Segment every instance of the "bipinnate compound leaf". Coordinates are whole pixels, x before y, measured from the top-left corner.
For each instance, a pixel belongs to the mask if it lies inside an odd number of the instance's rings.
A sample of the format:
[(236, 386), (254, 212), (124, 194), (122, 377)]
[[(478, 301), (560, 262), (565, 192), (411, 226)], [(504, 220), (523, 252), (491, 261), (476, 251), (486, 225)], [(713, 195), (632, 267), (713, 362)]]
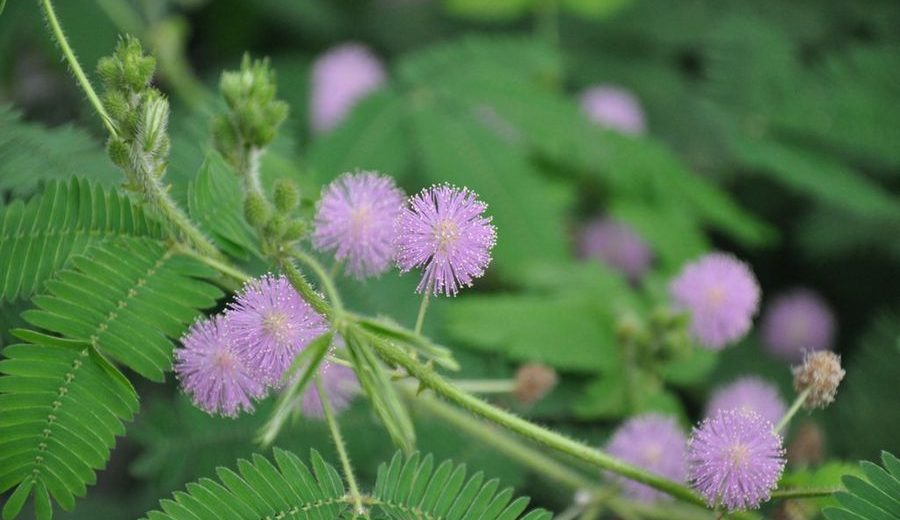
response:
[(171, 368), (172, 339), (179, 337), (202, 309), (211, 307), (222, 294), (220, 290), (201, 278), (215, 276), (215, 272), (197, 260), (177, 254), (171, 247), (151, 239), (131, 238), (111, 242), (87, 251), (86, 255), (74, 259), (72, 268), (64, 271), (47, 283), (47, 293), (36, 296), (33, 301), (37, 308), (24, 312), (23, 316), (30, 324), (59, 334), (67, 338), (87, 342), (104, 354), (155, 381), (163, 381), (165, 371)]
[[(250, 460), (238, 460), (236, 471), (221, 467), (216, 471), (220, 481), (205, 478), (187, 485), (186, 492), (176, 492), (172, 498), (160, 501), (160, 510), (147, 513), (146, 520), (194, 520), (198, 518), (224, 518), (232, 520), (279, 518), (327, 520), (350, 518), (354, 499), (346, 490), (340, 474), (315, 451), (311, 451), (311, 462), (308, 466), (292, 453), (276, 448), (274, 452), (275, 463), (260, 455), (253, 455)], [(363, 502), (373, 518), (404, 520), (420, 519), (445, 520), (477, 519), (488, 520), (550, 520), (551, 514), (538, 509), (523, 515), (529, 501), (526, 497), (514, 498), (510, 488), (497, 492), (498, 483), (495, 479), (483, 484), (484, 477), (480, 472), (467, 479), (465, 465), (454, 466), (449, 460), (435, 466), (431, 455), (422, 458), (417, 452), (406, 458), (397, 452), (389, 464), (380, 464), (373, 491), (363, 496)]]
[(95, 484), (95, 472), (104, 467), (117, 437), (125, 433), (123, 422), (131, 419), (138, 409), (137, 395), (127, 379), (88, 343), (73, 343), (68, 346), (49, 345), (37, 343), (12, 345), (3, 350), (4, 359), (0, 360), (0, 493), (17, 486), (3, 510), (4, 518), (15, 518), (30, 493), (34, 493), (37, 518), (49, 518), (51, 514), (50, 496), (65, 510), (72, 510), (76, 498), (86, 494), (86, 486)]
[(824, 514), (830, 520), (900, 520), (900, 459), (886, 451), (882, 451), (882, 467), (864, 460), (861, 465), (865, 478), (861, 478), (854, 475), (846, 475), (841, 479), (847, 491), (837, 492), (834, 496), (840, 504), (841, 508), (826, 508)]
[(49, 182), (43, 192), (26, 203), (18, 200), (0, 211), (0, 302), (26, 299), (41, 289), (43, 283), (55, 272), (65, 266), (72, 257), (86, 251), (90, 246), (121, 237), (145, 237), (158, 238), (162, 236), (160, 226), (146, 216), (144, 211), (125, 196), (84, 179), (73, 178), (67, 182), (55, 181)]

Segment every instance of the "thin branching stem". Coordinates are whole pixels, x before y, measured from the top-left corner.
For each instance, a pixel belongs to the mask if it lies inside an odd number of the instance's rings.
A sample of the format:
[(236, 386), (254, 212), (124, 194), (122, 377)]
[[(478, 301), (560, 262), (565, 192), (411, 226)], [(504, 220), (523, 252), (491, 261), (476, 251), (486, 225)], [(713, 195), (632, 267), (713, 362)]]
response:
[(430, 299), (431, 290), (427, 287), (423, 294), (418, 311), (414, 330), (414, 334), (421, 335), (422, 330), (424, 323), (425, 316), (429, 305)]
[(339, 456), (355, 507), (355, 511), (356, 515), (364, 515), (365, 511), (363, 507), (361, 496), (354, 473), (339, 426), (320, 377), (316, 374), (315, 382), (324, 415)]
[(777, 433), (782, 431), (805, 402), (810, 392), (811, 388), (806, 388), (798, 395), (790, 408), (775, 427), (774, 430)]
[(53, 36), (74, 76), (111, 136), (117, 137), (117, 130), (101, 101), (79, 63), (76, 56), (67, 39), (50, 0), (40, 0), (40, 4)]

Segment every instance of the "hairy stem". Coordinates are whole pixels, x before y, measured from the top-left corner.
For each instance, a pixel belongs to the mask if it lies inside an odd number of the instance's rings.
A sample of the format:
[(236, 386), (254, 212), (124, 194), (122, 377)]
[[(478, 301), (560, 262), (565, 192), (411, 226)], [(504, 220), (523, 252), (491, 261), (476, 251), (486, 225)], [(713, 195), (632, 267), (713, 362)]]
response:
[(419, 307), (416, 321), (414, 330), (414, 334), (421, 335), (423, 324), (424, 326), (424, 320), (429, 304), (431, 291), (428, 287), (427, 289), (423, 292), (423, 296)]
[(777, 433), (782, 431), (805, 402), (809, 394), (811, 389), (807, 388), (799, 394), (789, 409), (775, 427), (774, 430)]
[(331, 277), (320, 263), (313, 257), (304, 251), (296, 248), (292, 253), (295, 258), (311, 269), (319, 280), (325, 292), (335, 311), (341, 312), (344, 309), (340, 295), (335, 286)]
[(194, 250), (188, 247), (182, 245), (177, 247), (178, 252), (191, 257), (201, 262), (242, 284), (250, 280), (251, 276), (237, 268), (215, 258), (209, 257), (198, 253)]
[(142, 192), (151, 206), (170, 224), (176, 233), (181, 234), (188, 244), (200, 254), (214, 258), (222, 258), (221, 253), (190, 219), (171, 197), (167, 188), (162, 185), (150, 171), (138, 171), (137, 174), (141, 181)]
[(365, 515), (361, 497), (343, 438), (326, 393), (318, 374), (315, 378), (315, 383), (326, 421), (339, 456), (355, 507), (355, 515)]
[(844, 489), (840, 487), (814, 487), (810, 488), (797, 488), (777, 490), (772, 492), (771, 495), (772, 499), (788, 499), (811, 498), (817, 498), (830, 496), (837, 492), (844, 491)]
[(50, 0), (40, 0), (40, 4), (53, 36), (74, 76), (112, 137), (117, 137), (117, 131), (109, 115), (80, 65), (74, 52), (69, 44)]
[(480, 442), (493, 448), (526, 466), (534, 469), (540, 474), (576, 490), (582, 489), (589, 491), (593, 494), (608, 493), (609, 491), (602, 488), (583, 475), (504, 432), (453, 407), (438, 399), (423, 395), (416, 397), (416, 389), (405, 383), (401, 388), (406, 398), (413, 404), (419, 406), (435, 417), (439, 418), (471, 436), (478, 438)]
[(454, 380), (453, 383), (460, 389), (466, 392), (477, 394), (486, 394), (509, 393), (516, 389), (516, 382), (513, 380), (493, 380), (487, 379), (485, 380)]
[(288, 258), (281, 258), (278, 263), (280, 268), (290, 283), (313, 308), (317, 312), (326, 316), (332, 316), (334, 312), (321, 295), (315, 291), (306, 279), (302, 272), (294, 265), (293, 261)]
[(705, 502), (689, 488), (624, 462), (596, 449), (552, 431), (543, 428), (462, 391), (437, 374), (429, 367), (420, 363), (402, 350), (386, 342), (373, 342), (373, 346), (384, 359), (390, 364), (401, 366), (426, 386), (445, 398), (468, 410), (510, 430), (558, 451), (569, 455), (601, 469), (605, 469), (650, 486), (689, 503), (704, 506)]

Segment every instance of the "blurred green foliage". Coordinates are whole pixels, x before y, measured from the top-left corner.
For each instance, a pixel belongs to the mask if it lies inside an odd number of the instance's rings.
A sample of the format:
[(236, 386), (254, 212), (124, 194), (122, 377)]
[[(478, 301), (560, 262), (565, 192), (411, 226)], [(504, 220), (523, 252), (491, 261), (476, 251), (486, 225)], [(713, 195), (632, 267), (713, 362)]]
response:
[[(457, 350), (463, 369), (458, 378), (510, 378), (520, 363), (539, 360), (559, 370), (561, 384), (542, 402), (530, 408), (500, 396), (497, 401), (598, 445), (621, 417), (635, 411), (660, 410), (678, 415), (686, 426), (700, 414), (709, 390), (750, 371), (778, 382), (786, 398), (792, 395), (788, 367), (764, 354), (755, 335), (719, 355), (696, 351), (640, 376), (632, 408), (626, 405), (623, 357), (616, 345), (616, 323), (629, 312), (645, 316), (665, 295), (665, 282), (684, 262), (713, 247), (734, 251), (751, 262), (767, 295), (794, 285), (811, 285), (827, 297), (838, 315), (839, 342), (848, 375), (835, 407), (823, 413), (828, 454), (839, 460), (875, 459), (881, 449), (900, 452), (896, 378), (900, 375), (900, 319), (896, 315), (900, 283), (900, 4), (889, 0), (780, 2), (605, 0), (413, 0), (187, 1), (99, 0), (58, 3), (59, 15), (90, 76), (98, 59), (113, 49), (118, 31), (137, 24), (137, 36), (160, 54), (159, 86), (173, 99), (172, 152), (167, 178), (175, 195), (223, 250), (262, 270), (241, 210), (240, 193), (210, 137), (210, 118), (223, 110), (212, 94), (222, 68), (235, 68), (244, 52), (271, 56), (281, 96), (291, 105), (287, 123), (263, 161), (265, 182), (284, 174), (298, 182), (307, 212), (322, 185), (346, 170), (375, 169), (394, 175), (409, 192), (444, 180), (473, 188), (488, 202), (500, 235), (493, 265), (477, 290), (434, 305), (425, 331)], [(110, 187), (119, 177), (103, 152), (101, 130), (58, 59), (33, 2), (11, 2), (0, 17), (0, 206), (46, 191), (49, 182), (78, 174)], [(256, 451), (250, 441), (266, 412), (232, 421), (205, 417), (167, 386), (137, 382), (142, 409), (86, 500), (61, 518), (125, 518), (143, 514), (160, 497)], [(316, 54), (348, 39), (370, 44), (389, 66), (389, 84), (360, 103), (334, 132), (314, 137), (308, 128), (309, 68)], [(596, 214), (610, 214), (631, 224), (652, 245), (655, 270), (638, 286), (603, 267), (577, 260), (572, 240), (579, 223)], [(420, 448), (468, 463), (559, 508), (571, 501), (568, 491), (550, 493), (514, 463), (468, 440), (447, 426), (416, 416)], [(627, 137), (590, 124), (580, 112), (575, 95), (596, 82), (619, 84), (635, 92), (647, 112), (649, 134)], [(417, 304), (413, 276), (389, 275), (366, 284), (340, 281), (349, 307), (412, 322)], [(364, 403), (343, 416), (350, 452), (364, 480), (374, 481), (375, 464), (393, 453), (388, 437)], [(280, 437), (279, 445), (303, 453), (310, 447), (330, 452), (324, 425), (301, 421)], [(787, 482), (830, 485), (838, 471), (830, 466), (788, 473)], [(30, 303), (17, 299), (0, 304), (3, 340)], [(162, 31), (186, 27), (183, 40)]]

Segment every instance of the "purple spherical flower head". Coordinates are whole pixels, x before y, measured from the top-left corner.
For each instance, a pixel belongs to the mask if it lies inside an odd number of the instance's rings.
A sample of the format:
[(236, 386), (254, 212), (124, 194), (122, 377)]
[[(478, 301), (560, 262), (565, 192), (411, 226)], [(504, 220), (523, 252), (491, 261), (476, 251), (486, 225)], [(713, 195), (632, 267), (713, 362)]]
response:
[(670, 293), (677, 307), (688, 311), (691, 316), (691, 332), (702, 345), (714, 350), (719, 350), (747, 334), (751, 327), (753, 317), (758, 309), (760, 290), (756, 279), (749, 267), (730, 254), (712, 253), (684, 266), (679, 276), (670, 283)]
[(222, 316), (215, 316), (210, 319), (196, 322), (182, 338), (183, 348), (176, 349), (174, 353), (174, 369), (183, 389), (191, 398), (195, 405), (211, 414), (219, 414), (227, 416), (236, 416), (241, 410), (249, 411), (253, 410), (252, 400), (262, 397), (266, 390), (265, 386), (245, 365), (235, 351), (234, 344), (228, 334)]
[(394, 223), (403, 206), (405, 195), (396, 185), (393, 178), (372, 172), (361, 172), (353, 174), (344, 174), (325, 188), (318, 204), (315, 219), (315, 227), (312, 239), (315, 248), (325, 251), (334, 250), (337, 261), (345, 261), (347, 272), (359, 279), (382, 274), (389, 268), (394, 257)]
[[(342, 365), (323, 361), (318, 370), (318, 376), (325, 391), (332, 410), (337, 414), (348, 408), (354, 397), (358, 394), (360, 387), (355, 373), (352, 369)], [(311, 382), (302, 399), (302, 410), (304, 415), (315, 418), (324, 418), (324, 412), (318, 389), (313, 381)]]
[(443, 293), (449, 296), (457, 294), (460, 286), (471, 286), (473, 280), (483, 275), (491, 259), (490, 252), (496, 241), (496, 231), (489, 218), (483, 215), (487, 205), (477, 199), (476, 194), (466, 188), (459, 189), (444, 184), (426, 189), (409, 199), (409, 205), (402, 210), (396, 224), (397, 265), (403, 273), (415, 267), (424, 266), (423, 275), (416, 292), (432, 291), (435, 295)]
[(297, 353), (311, 341), (327, 331), (326, 321), (296, 292), (285, 277), (267, 275), (247, 283), (225, 315), (228, 333), (233, 339), (238, 354), (250, 368), (260, 375), (266, 384), (278, 386), (284, 373), (291, 365)]
[[(687, 480), (686, 437), (672, 418), (656, 414), (645, 414), (630, 419), (617, 429), (607, 446), (607, 451), (612, 455), (634, 465), (666, 478), (682, 483)], [(644, 502), (650, 502), (670, 498), (666, 494), (640, 483), (610, 473), (608, 476), (617, 482), (629, 497)]]
[(823, 299), (814, 292), (804, 289), (795, 289), (776, 297), (768, 307), (762, 322), (762, 336), (764, 344), (771, 353), (782, 360), (790, 362), (798, 362), (802, 360), (805, 353), (810, 351), (831, 350), (835, 326), (833, 313)]
[(780, 435), (774, 432), (772, 424), (754, 412), (738, 410), (727, 410), (718, 412), (713, 418), (704, 420), (694, 431), (688, 445), (689, 477), (692, 487), (703, 496), (711, 508), (721, 504), (730, 511), (754, 508), (769, 498), (771, 490), (775, 489), (785, 466), (784, 452)]
[(645, 117), (639, 101), (631, 92), (618, 87), (606, 85), (597, 85), (586, 89), (580, 96), (580, 102), (582, 109), (590, 120), (600, 125), (626, 134), (639, 135), (645, 133)]
[(584, 257), (599, 260), (619, 271), (632, 280), (637, 280), (648, 270), (652, 262), (652, 252), (640, 236), (627, 224), (603, 217), (591, 220), (582, 228), (579, 238), (579, 253)]
[(331, 49), (318, 57), (312, 66), (311, 89), (311, 126), (314, 132), (319, 133), (327, 132), (337, 125), (355, 105), (361, 99), (384, 84), (386, 76), (382, 63), (366, 46), (355, 43), (347, 43)]
[(755, 412), (765, 420), (776, 425), (786, 412), (786, 406), (777, 389), (774, 385), (758, 377), (748, 376), (743, 377), (724, 387), (717, 390), (707, 405), (706, 417), (715, 416), (719, 411), (735, 409), (745, 411)]

